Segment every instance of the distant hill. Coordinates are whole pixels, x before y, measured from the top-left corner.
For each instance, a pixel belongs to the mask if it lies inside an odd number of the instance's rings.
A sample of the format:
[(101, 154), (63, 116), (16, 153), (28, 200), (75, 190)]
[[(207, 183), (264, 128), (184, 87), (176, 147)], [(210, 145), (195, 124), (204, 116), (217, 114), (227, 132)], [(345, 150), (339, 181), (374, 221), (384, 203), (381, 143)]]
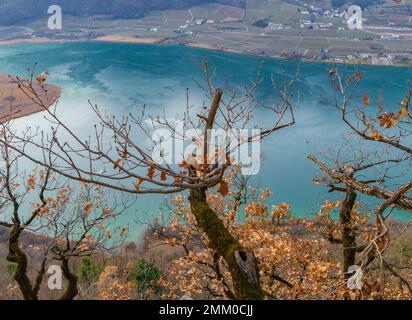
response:
[(108, 15), (114, 18), (138, 18), (143, 16), (152, 10), (175, 9), (184, 9), (194, 5), (206, 3), (217, 3), (241, 7), (245, 6), (247, 0), (86, 0), (0, 0), (0, 25), (13, 25), (45, 16), (47, 16), (47, 8), (51, 5), (60, 5), (64, 13), (76, 16)]

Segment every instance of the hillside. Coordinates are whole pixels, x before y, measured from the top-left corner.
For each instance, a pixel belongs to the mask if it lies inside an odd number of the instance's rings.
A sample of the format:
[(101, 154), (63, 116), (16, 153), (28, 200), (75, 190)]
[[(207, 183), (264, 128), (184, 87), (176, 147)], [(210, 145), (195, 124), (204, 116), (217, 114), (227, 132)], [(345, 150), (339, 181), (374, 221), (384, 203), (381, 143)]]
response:
[(107, 15), (113, 18), (138, 18), (143, 16), (151, 10), (176, 9), (184, 9), (191, 6), (211, 2), (236, 6), (244, 7), (246, 0), (154, 0), (150, 1), (142, 0), (106, 0), (108, 1), (92, 0), (87, 1), (79, 0), (4, 0), (0, 2), (0, 25), (11, 25), (42, 17), (47, 15), (47, 8), (51, 5), (60, 5), (64, 13), (75, 16)]

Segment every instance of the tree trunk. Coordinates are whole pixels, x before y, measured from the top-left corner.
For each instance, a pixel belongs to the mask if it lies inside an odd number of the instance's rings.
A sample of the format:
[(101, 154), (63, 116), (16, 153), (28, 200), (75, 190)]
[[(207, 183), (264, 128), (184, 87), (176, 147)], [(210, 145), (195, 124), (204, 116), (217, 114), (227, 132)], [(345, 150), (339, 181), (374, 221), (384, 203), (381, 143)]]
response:
[(352, 211), (356, 201), (357, 195), (352, 189), (346, 192), (345, 200), (343, 201), (340, 213), (340, 219), (342, 239), (343, 251), (343, 268), (345, 280), (346, 279), (350, 278), (351, 274), (347, 273), (349, 266), (355, 265), (356, 253), (356, 236), (353, 228), (352, 221)]
[(18, 226), (14, 225), (11, 229), (9, 239), (9, 253), (6, 260), (18, 264), (14, 276), (14, 278), (18, 284), (21, 292), (25, 300), (38, 300), (37, 294), (34, 291), (30, 280), (27, 275), (27, 271), (28, 263), (27, 257), (23, 251), (21, 250), (19, 245), (20, 243), (19, 239), (21, 232)]
[(236, 299), (254, 300), (263, 299), (264, 295), (260, 285), (259, 272), (256, 259), (253, 253), (242, 247), (237, 239), (231, 234), (222, 221), (210, 207), (206, 201), (206, 189), (196, 189), (190, 191), (190, 195), (189, 199), (192, 211), (196, 219), (198, 227), (207, 235), (209, 242), (209, 247), (213, 250), (220, 256), (224, 258), (228, 266), (234, 286)]
[(69, 265), (69, 259), (65, 258), (63, 258), (62, 263), (62, 272), (65, 278), (67, 279), (68, 283), (68, 287), (67, 287), (65, 292), (64, 293), (60, 298), (60, 300), (72, 300), (77, 296), (78, 292), (77, 283), (78, 283), (78, 279), (76, 275), (71, 272)]

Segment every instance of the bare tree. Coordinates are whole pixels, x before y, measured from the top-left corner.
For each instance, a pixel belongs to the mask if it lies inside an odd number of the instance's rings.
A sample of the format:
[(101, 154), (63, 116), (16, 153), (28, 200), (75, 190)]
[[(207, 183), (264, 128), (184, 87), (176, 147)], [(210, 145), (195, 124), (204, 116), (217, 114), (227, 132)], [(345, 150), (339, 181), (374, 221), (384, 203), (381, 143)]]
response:
[[(260, 284), (257, 263), (253, 253), (243, 248), (239, 242), (228, 230), (208, 203), (206, 197), (208, 189), (217, 186), (223, 193), (228, 188), (224, 180), (225, 171), (234, 164), (230, 156), (243, 145), (262, 140), (272, 134), (295, 123), (293, 108), (298, 99), (289, 92), (297, 76), (288, 77), (284, 74), (278, 86), (273, 77), (270, 79), (279, 98), (277, 103), (268, 106), (258, 98), (256, 92), (263, 79), (261, 72), (248, 86), (234, 87), (226, 81), (225, 90), (214, 87), (215, 70), (211, 70), (204, 59), (200, 65), (205, 75), (205, 82), (196, 82), (204, 92), (206, 100), (197, 111), (190, 103), (188, 91), (185, 107), (181, 119), (184, 131), (189, 130), (197, 132), (190, 137), (200, 146), (196, 152), (186, 157), (180, 163), (171, 165), (160, 161), (153, 156), (153, 147), (159, 146), (159, 141), (155, 141), (146, 123), (145, 118), (154, 127), (160, 125), (169, 129), (172, 139), (187, 139), (165, 115), (146, 116), (145, 109), (139, 114), (130, 114), (120, 118), (102, 112), (96, 105), (90, 104), (100, 123), (94, 127), (94, 135), (84, 140), (65, 123), (60, 118), (56, 111), (47, 108), (30, 83), (26, 83), (18, 79), (21, 90), (37, 104), (45, 107), (46, 117), (52, 124), (51, 132), (47, 133), (28, 128), (24, 134), (14, 135), (18, 142), (12, 144), (5, 140), (0, 141), (19, 154), (42, 166), (69, 179), (97, 185), (132, 194), (170, 194), (188, 190), (190, 194), (189, 201), (199, 229), (207, 235), (207, 246), (226, 261), (235, 287), (235, 298), (244, 299), (259, 299), (264, 297)], [(217, 148), (211, 140), (210, 129), (220, 128), (227, 132), (247, 128), (252, 123), (255, 113), (258, 108), (264, 111), (273, 119), (270, 127), (261, 130), (259, 134), (251, 134), (234, 146), (224, 143)], [(152, 148), (146, 148), (142, 138), (151, 141)], [(35, 157), (32, 150), (43, 153), (42, 157)], [(70, 139), (63, 140), (60, 134), (62, 132)], [(222, 161), (212, 161), (218, 157)]]
[[(344, 270), (346, 279), (351, 275), (347, 273), (349, 267), (355, 264), (356, 252), (360, 252), (361, 258), (360, 265), (365, 274), (377, 268), (379, 270), (388, 269), (393, 275), (397, 275), (412, 294), (410, 284), (392, 269), (390, 270), (383, 254), (389, 243), (389, 232), (386, 222), (395, 208), (412, 213), (412, 199), (410, 193), (412, 181), (409, 177), (409, 167), (412, 151), (410, 144), (412, 117), (410, 113), (411, 99), (411, 93), (410, 82), (408, 82), (406, 93), (399, 103), (399, 111), (394, 113), (385, 110), (381, 95), (377, 95), (376, 110), (371, 105), (371, 99), (367, 93), (358, 94), (358, 86), (364, 74), (359, 71), (354, 72), (342, 71), (333, 66), (329, 72), (331, 85), (335, 93), (333, 106), (340, 114), (342, 121), (350, 129), (350, 139), (358, 143), (366, 143), (348, 152), (338, 151), (334, 160), (325, 162), (312, 155), (308, 158), (318, 165), (323, 175), (318, 181), (328, 186), (331, 191), (343, 192), (345, 196), (340, 212), (341, 239), (330, 239), (336, 243), (342, 243), (344, 255)], [(359, 193), (384, 201), (373, 210), (376, 221), (376, 230), (375, 235), (368, 243), (356, 244), (356, 230), (353, 223), (353, 210)], [(382, 282), (382, 272), (378, 277)]]
[[(129, 208), (132, 202), (128, 201), (124, 196), (117, 197), (118, 201), (108, 204), (108, 194), (98, 186), (82, 185), (77, 192), (76, 187), (64, 182), (50, 168), (35, 170), (30, 173), (21, 169), (19, 163), (23, 157), (8, 147), (8, 143), (13, 143), (13, 138), (8, 135), (10, 123), (0, 125), (0, 130), (3, 140), (8, 142), (1, 146), (1, 156), (2, 168), (0, 172), (0, 182), (1, 186), (0, 199), (1, 203), (0, 210), (4, 218), (0, 225), (10, 229), (7, 260), (17, 265), (14, 277), (25, 300), (38, 300), (42, 284), (49, 265), (59, 263), (64, 277), (67, 281), (67, 286), (60, 298), (62, 300), (72, 300), (78, 295), (77, 277), (70, 264), (75, 258), (97, 254), (101, 254), (108, 250), (120, 247), (127, 233), (127, 227), (121, 228), (116, 237), (112, 236), (121, 227), (114, 227), (110, 231), (110, 226), (119, 215)], [(25, 232), (33, 240), (37, 238), (37, 245), (30, 245), (31, 250), (26, 248), (28, 243), (22, 243), (22, 236)], [(34, 282), (31, 279), (31, 270), (35, 270)]]

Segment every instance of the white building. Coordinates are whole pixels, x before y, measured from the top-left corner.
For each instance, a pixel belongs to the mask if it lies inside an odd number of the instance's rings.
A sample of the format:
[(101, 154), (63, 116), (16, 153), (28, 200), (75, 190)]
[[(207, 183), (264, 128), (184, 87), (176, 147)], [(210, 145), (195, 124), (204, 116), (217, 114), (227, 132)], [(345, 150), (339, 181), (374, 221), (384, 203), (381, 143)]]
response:
[(284, 28), (283, 24), (278, 24), (270, 22), (269, 21), (267, 28), (267, 29), (272, 30), (283, 30)]

